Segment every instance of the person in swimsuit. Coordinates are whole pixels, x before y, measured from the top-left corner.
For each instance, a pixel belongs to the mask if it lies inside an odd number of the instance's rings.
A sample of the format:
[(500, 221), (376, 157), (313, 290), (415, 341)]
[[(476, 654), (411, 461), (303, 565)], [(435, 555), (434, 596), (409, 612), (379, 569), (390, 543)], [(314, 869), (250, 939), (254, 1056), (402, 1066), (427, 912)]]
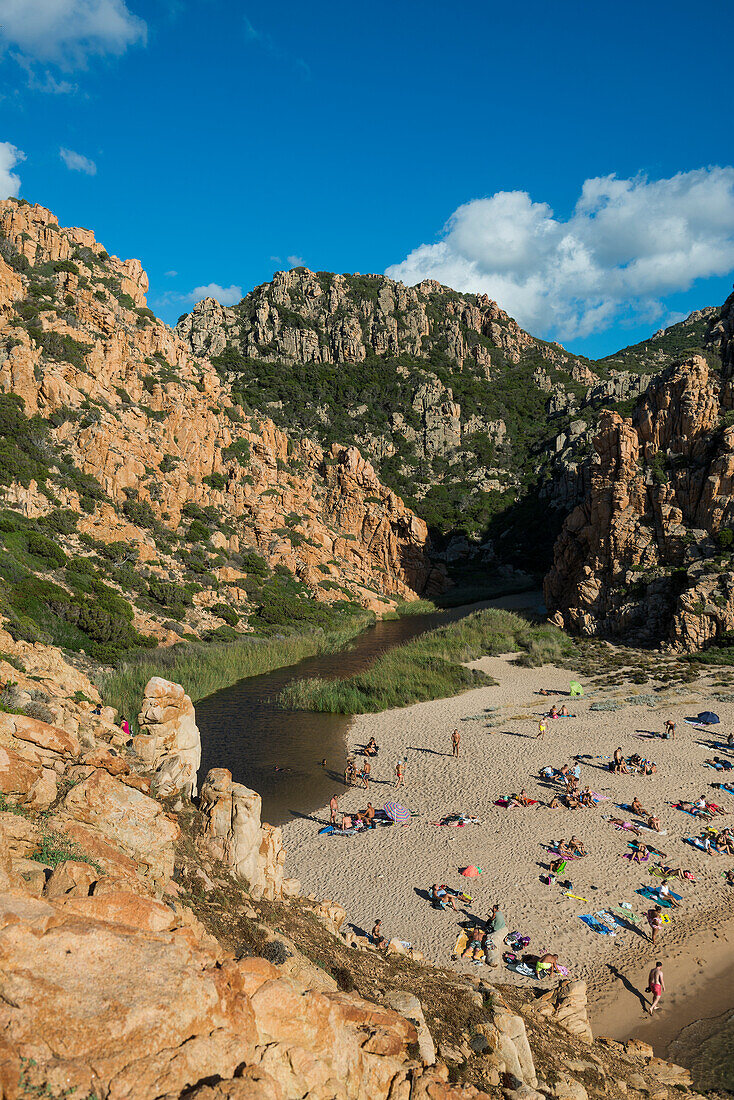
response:
[(651, 942), (655, 946), (657, 936), (663, 925), (662, 908), (658, 905), (647, 911), (646, 918), (651, 930)]
[(651, 993), (653, 997), (652, 1001), (647, 1010), (650, 1014), (658, 1007), (661, 996), (665, 989), (664, 979), (662, 967), (662, 963), (657, 961), (654, 968), (649, 973), (647, 992)]
[(395, 774), (396, 776), (395, 787), (404, 787), (404, 765), (402, 760), (398, 760), (395, 767)]
[(619, 773), (627, 770), (624, 759), (621, 747), (618, 747), (613, 754), (611, 769), (614, 773)]
[(539, 721), (538, 726), (538, 739), (544, 739), (547, 729), (547, 725), (546, 721), (545, 716), (542, 716)]
[(457, 912), (457, 908), (454, 897), (448, 893), (444, 885), (433, 884), (431, 888), (431, 902), (434, 908), (445, 909), (448, 903)]
[(558, 714), (559, 717), (571, 717), (570, 713), (566, 704), (563, 704)]
[(664, 730), (664, 735), (671, 739), (675, 739), (676, 727), (676, 723), (669, 719), (665, 721)]
[(338, 803), (337, 796), (333, 795), (330, 801), (330, 823), (335, 826), (337, 819), (338, 807)]
[(640, 863), (646, 861), (649, 857), (649, 852), (647, 846), (643, 843), (638, 846), (633, 852), (631, 857), (631, 861), (639, 864)]
[(645, 818), (649, 816), (649, 812), (643, 808), (637, 796), (635, 797), (630, 805), (630, 811), (640, 817)]
[(547, 953), (537, 959), (535, 968), (536, 970), (536, 977), (540, 977), (544, 972), (549, 972), (549, 976), (555, 973), (561, 973), (558, 964), (558, 955)]
[(461, 739), (458, 728), (454, 728), (451, 737), (452, 751), (452, 755), (455, 759), (459, 757), (459, 747)]
[(372, 829), (376, 828), (374, 819), (375, 817), (375, 810), (371, 802), (368, 802), (367, 807), (357, 813), (357, 818), (363, 822), (365, 826)]
[(659, 833), (661, 831), (659, 818), (654, 815), (650, 815), (647, 819), (646, 823), (648, 828)]
[(368, 756), (376, 756), (379, 750), (376, 742), (374, 737), (371, 737), (366, 747), (365, 752)]
[(385, 950), (387, 947), (387, 941), (382, 933), (381, 928), (382, 920), (377, 918), (372, 930), (370, 938), (374, 946), (379, 950)]
[(580, 841), (573, 835), (568, 842), (568, 849), (574, 854), (580, 857), (586, 856), (586, 851), (582, 841)]
[(351, 815), (344, 813), (342, 814), (341, 829), (343, 831), (347, 831), (352, 829), (353, 825), (353, 821)]
[(658, 887), (657, 892), (659, 897), (673, 907), (680, 907), (680, 903), (672, 897), (668, 882), (666, 880)]
[(557, 795), (554, 795), (550, 802), (548, 804), (548, 808), (555, 809), (560, 808), (561, 804), (559, 800)]
[(485, 932), (477, 925), (472, 931), (466, 948), (462, 954), (461, 958), (469, 958), (475, 961), (482, 961), (484, 957), (484, 946)]
[(557, 706), (554, 704), (551, 708), (548, 715), (549, 718), (554, 719), (558, 718), (559, 714)]

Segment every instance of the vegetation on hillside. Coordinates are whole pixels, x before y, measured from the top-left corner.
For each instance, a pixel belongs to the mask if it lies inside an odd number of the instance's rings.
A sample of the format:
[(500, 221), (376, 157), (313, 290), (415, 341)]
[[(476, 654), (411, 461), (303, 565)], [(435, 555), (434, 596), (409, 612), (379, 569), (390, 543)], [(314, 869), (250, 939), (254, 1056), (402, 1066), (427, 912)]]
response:
[(488, 609), (470, 614), (457, 622), (435, 629), (385, 653), (368, 669), (345, 679), (327, 680), (315, 678), (294, 681), (283, 690), (280, 697), (281, 704), (289, 708), (351, 714), (373, 712), (454, 695), (473, 687), (492, 684), (491, 678), (479, 670), (466, 668), (465, 664), (480, 657), (522, 651), (520, 661), (534, 667), (568, 658), (575, 650), (574, 643), (559, 629), (549, 624), (534, 625), (519, 615), (504, 610)]

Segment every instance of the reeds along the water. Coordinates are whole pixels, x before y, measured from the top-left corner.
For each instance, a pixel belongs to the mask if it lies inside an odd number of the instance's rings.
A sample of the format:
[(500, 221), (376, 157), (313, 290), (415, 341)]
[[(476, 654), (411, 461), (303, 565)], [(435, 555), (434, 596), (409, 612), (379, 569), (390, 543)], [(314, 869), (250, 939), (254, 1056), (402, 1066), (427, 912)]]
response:
[(280, 702), (287, 707), (339, 713), (357, 713), (374, 712), (427, 700), (451, 696), (469, 688), (493, 682), (484, 673), (464, 667), (465, 663), (486, 655), (522, 652), (518, 660), (535, 667), (568, 657), (575, 650), (572, 641), (557, 628), (548, 624), (534, 625), (519, 615), (499, 609), (486, 609), (472, 614), (457, 622), (435, 629), (385, 653), (367, 670), (341, 680), (306, 679), (294, 681), (281, 693)]
[(194, 702), (246, 677), (259, 675), (318, 654), (335, 651), (374, 621), (374, 615), (365, 611), (365, 615), (352, 615), (347, 624), (328, 630), (313, 630), (307, 634), (298, 633), (269, 639), (246, 637), (232, 643), (184, 643), (143, 653), (127, 660), (117, 669), (103, 678), (99, 686), (105, 705), (113, 706), (133, 724), (139, 711), (145, 687), (150, 678), (157, 675), (181, 684)]

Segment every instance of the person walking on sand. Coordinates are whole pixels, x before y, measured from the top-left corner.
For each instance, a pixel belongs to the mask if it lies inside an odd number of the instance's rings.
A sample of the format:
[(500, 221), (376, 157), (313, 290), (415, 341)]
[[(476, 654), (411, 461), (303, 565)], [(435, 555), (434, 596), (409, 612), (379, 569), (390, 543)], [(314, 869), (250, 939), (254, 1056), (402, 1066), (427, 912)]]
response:
[(396, 762), (395, 771), (396, 779), (395, 788), (404, 786), (404, 762), (400, 759)]
[(647, 990), (653, 995), (652, 1001), (647, 1010), (651, 1015), (658, 1006), (661, 996), (665, 989), (664, 979), (662, 967), (662, 963), (657, 961), (654, 968), (650, 971)]
[(647, 911), (646, 918), (651, 930), (650, 938), (653, 945), (655, 945), (658, 933), (661, 931), (663, 923), (662, 912), (662, 907), (657, 905)]
[(459, 747), (461, 738), (459, 732), (458, 728), (454, 728), (451, 736), (452, 750), (452, 755), (455, 759), (459, 757)]
[(364, 790), (369, 788), (369, 782), (371, 770), (371, 765), (369, 760), (365, 760), (362, 767), (361, 776)]
[(542, 716), (539, 721), (538, 726), (539, 731), (538, 736), (537, 734), (538, 739), (544, 739), (547, 729), (547, 725), (546, 721), (545, 716)]
[(338, 801), (335, 793), (330, 800), (330, 824), (335, 825), (337, 820), (338, 806)]

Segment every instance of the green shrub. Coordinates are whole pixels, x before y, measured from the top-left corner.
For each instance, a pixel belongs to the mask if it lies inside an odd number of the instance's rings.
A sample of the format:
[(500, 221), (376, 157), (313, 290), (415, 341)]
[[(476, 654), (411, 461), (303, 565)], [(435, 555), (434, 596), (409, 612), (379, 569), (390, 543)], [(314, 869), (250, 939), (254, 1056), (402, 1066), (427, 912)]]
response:
[[(251, 452), (250, 445), (247, 440), (241, 439), (232, 442), (228, 447), (223, 450), (223, 457), (226, 459), (232, 459), (237, 461), (240, 466), (245, 468), (250, 464)], [(228, 409), (227, 412), (232, 411)]]
[(226, 481), (222, 474), (214, 471), (212, 474), (203, 477), (202, 481), (207, 484), (212, 488), (218, 491), (224, 490), (226, 486)]
[(215, 615), (224, 620), (229, 626), (234, 627), (238, 623), (240, 616), (233, 608), (223, 603), (217, 603), (211, 607), (211, 612)]
[(157, 524), (155, 514), (149, 502), (145, 500), (139, 500), (131, 497), (123, 503), (122, 510), (124, 515), (129, 521), (137, 526), (147, 528), (154, 528)]
[(186, 536), (189, 542), (205, 542), (209, 540), (211, 536), (211, 532), (208, 526), (204, 523), (197, 519), (193, 519), (189, 525)]
[(27, 546), (29, 552), (54, 568), (61, 568), (67, 560), (65, 552), (56, 542), (40, 533), (35, 531), (29, 531), (27, 537)]

